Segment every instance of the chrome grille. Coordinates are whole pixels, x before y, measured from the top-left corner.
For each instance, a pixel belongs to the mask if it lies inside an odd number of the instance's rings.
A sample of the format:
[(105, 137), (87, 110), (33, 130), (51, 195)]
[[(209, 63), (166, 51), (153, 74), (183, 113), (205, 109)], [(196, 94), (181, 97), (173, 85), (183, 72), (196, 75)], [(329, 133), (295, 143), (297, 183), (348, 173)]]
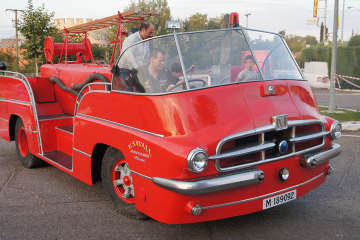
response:
[[(296, 120), (294, 121), (288, 121), (288, 128), (279, 130), (278, 131), (274, 125), (269, 125), (255, 129), (230, 135), (222, 139), (217, 145), (216, 154), (209, 157), (210, 160), (215, 160), (217, 171), (224, 172), (248, 168), (258, 165), (271, 162), (317, 150), (325, 145), (325, 138), (329, 133), (325, 128), (323, 124), (320, 120)], [(287, 140), (289, 147), (286, 153), (281, 154), (278, 150), (279, 141)], [(222, 162), (230, 160), (232, 166), (223, 166)], [(225, 145), (229, 149), (222, 149)]]

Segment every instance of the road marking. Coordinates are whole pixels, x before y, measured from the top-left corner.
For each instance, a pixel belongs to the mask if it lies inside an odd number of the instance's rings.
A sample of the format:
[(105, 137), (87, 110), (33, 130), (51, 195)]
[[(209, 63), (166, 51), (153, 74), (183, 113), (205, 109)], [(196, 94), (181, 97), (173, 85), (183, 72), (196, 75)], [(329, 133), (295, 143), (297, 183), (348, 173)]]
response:
[(341, 135), (344, 137), (351, 137), (360, 138), (360, 135)]

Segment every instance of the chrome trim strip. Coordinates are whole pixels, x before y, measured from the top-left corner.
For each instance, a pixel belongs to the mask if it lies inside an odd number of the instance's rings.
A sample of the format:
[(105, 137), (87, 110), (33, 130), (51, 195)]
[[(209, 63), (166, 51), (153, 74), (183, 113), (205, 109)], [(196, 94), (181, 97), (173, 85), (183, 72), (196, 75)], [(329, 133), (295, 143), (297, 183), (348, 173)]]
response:
[(177, 48), (178, 55), (180, 62), (183, 73), (184, 78), (186, 86), (186, 90), (189, 90), (190, 88), (187, 75), (187, 71), (183, 60), (183, 56), (182, 54), (180, 45), (178, 37), (176, 31), (173, 32), (175, 33), (173, 33), (176, 45), (176, 50)]
[(41, 134), (39, 123), (38, 116), (35, 99), (31, 86), (26, 76), (20, 73), (16, 72), (4, 71), (0, 71), (2, 75), (0, 76), (11, 78), (19, 81), (23, 83), (29, 95), (30, 101), (30, 102), (32, 109), (36, 127), (37, 135), (37, 141), (39, 149), (39, 154), (43, 156), (43, 150)]
[(324, 171), (323, 173), (320, 174), (304, 182), (294, 186), (284, 189), (278, 191), (263, 195), (255, 197), (242, 200), (238, 201), (220, 204), (201, 207), (202, 209), (203, 210), (216, 208), (230, 206), (244, 203), (257, 200), (278, 194), (289, 191), (293, 189), (297, 188), (310, 183), (316, 180), (325, 175)]
[[(248, 163), (225, 168), (220, 167), (220, 160), (222, 159), (217, 159), (217, 156), (221, 154), (220, 152), (222, 147), (227, 141), (254, 135), (256, 135), (276, 130), (275, 126), (272, 124), (269, 125), (246, 131), (233, 134), (223, 138), (218, 144), (216, 150), (216, 154), (209, 157), (209, 159), (215, 159), (215, 163), (216, 169), (220, 172), (227, 172), (231, 171), (244, 169), (257, 166), (257, 165), (269, 163), (291, 157), (299, 155), (319, 149), (325, 145), (324, 138), (321, 144), (310, 148), (295, 152), (289, 153), (289, 154), (273, 158), (263, 159), (259, 161), (253, 162)], [(288, 128), (313, 124), (320, 124), (322, 128), (322, 132), (324, 132), (324, 126), (321, 120), (314, 119), (307, 120), (294, 120), (288, 121)]]
[(36, 134), (39, 132), (37, 131), (35, 131), (25, 128), (26, 131)]
[(318, 133), (307, 135), (302, 136), (293, 138), (290, 139), (289, 142), (294, 143), (302, 142), (307, 141), (318, 138), (323, 137), (329, 134), (329, 132), (320, 132)]
[(314, 154), (305, 156), (304, 155), (300, 161), (300, 162), (303, 167), (309, 168), (313, 168), (325, 162), (330, 160), (330, 159), (335, 157), (339, 155), (341, 151), (340, 149), (341, 145), (334, 143), (331, 148), (331, 149)]
[(73, 148), (73, 150), (88, 157), (91, 158), (91, 155), (82, 151), (75, 148)]
[[(112, 84), (110, 83), (98, 82), (94, 82), (96, 83), (91, 83), (86, 85), (80, 90), (78, 95), (77, 96), (76, 102), (74, 110), (74, 117), (77, 113), (77, 111), (80, 104), (83, 98), (87, 95), (91, 93), (97, 92), (98, 93), (110, 93), (110, 91), (106, 89), (112, 87)], [(99, 85), (98, 86), (104, 85), (105, 90), (92, 90), (92, 88), (91, 87), (95, 85)], [(87, 88), (88, 88), (88, 92), (87, 92), (83, 95), (82, 96), (82, 92)]]
[(0, 101), (9, 102), (17, 103), (20, 104), (29, 105), (32, 103), (28, 102), (19, 100), (4, 98), (0, 98)]
[(237, 133), (224, 137), (218, 144), (216, 150), (217, 153), (219, 153), (222, 147), (227, 141), (232, 140), (236, 140), (236, 139), (258, 134), (267, 132), (275, 130), (275, 127), (272, 125), (266, 125), (268, 126), (261, 127), (259, 128), (246, 131)]
[(7, 122), (8, 122), (10, 121), (4, 118), (0, 117), (0, 120)]
[(148, 176), (142, 174), (132, 170), (130, 170), (132, 174), (133, 173), (148, 180), (151, 180), (152, 182), (152, 178)]
[(164, 138), (164, 135), (162, 135), (150, 132), (136, 128), (119, 123), (104, 119), (80, 113), (77, 113), (76, 117), (77, 116), (88, 118), (96, 120), (101, 121), (112, 124), (123, 127), (136, 131), (147, 134), (158, 137)]
[(232, 157), (236, 157), (245, 155), (253, 153), (258, 152), (264, 151), (275, 147), (276, 145), (275, 143), (271, 142), (265, 142), (265, 143), (258, 145), (250, 147), (246, 147), (248, 148), (233, 151), (215, 155), (209, 157), (209, 160), (222, 159)]
[(263, 171), (256, 169), (252, 170), (246, 171), (245, 172), (228, 175), (207, 179), (196, 181), (184, 181), (168, 179), (157, 177), (152, 178), (153, 183), (159, 186), (169, 190), (175, 192), (186, 195), (194, 195), (210, 193), (225, 190), (246, 186), (263, 182), (265, 177)]

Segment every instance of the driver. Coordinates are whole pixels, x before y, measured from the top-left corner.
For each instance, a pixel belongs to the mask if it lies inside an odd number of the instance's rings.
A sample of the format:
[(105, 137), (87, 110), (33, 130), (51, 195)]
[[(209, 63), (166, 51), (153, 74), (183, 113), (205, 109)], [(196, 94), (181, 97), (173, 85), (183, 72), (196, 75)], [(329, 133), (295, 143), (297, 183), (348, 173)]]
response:
[(138, 74), (139, 80), (144, 87), (147, 93), (161, 93), (167, 91), (170, 84), (169, 81), (172, 77), (169, 71), (165, 67), (166, 57), (164, 51), (154, 48), (150, 55), (150, 64), (140, 67)]
[(247, 56), (246, 56), (244, 61), (245, 69), (239, 73), (237, 77), (236, 82), (245, 81), (243, 82), (252, 81), (256, 81), (261, 80), (260, 77), (259, 73), (258, 71), (254, 69), (255, 63), (253, 56), (249, 55)]
[[(184, 80), (180, 80), (180, 78), (184, 76), (183, 71), (180, 63), (176, 62), (177, 63), (172, 64), (171, 69), (171, 77), (169, 80), (169, 85), (167, 90), (168, 90), (174, 87), (179, 84), (184, 83)], [(196, 67), (195, 65), (191, 65), (186, 71), (186, 73), (189, 73), (193, 71)]]

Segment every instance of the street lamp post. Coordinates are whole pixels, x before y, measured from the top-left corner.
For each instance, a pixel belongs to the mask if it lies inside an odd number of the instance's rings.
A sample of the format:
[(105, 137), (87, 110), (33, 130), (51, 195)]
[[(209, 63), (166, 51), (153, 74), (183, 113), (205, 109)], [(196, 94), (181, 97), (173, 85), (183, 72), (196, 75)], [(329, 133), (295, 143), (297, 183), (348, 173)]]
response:
[(334, 112), (335, 108), (335, 97), (336, 93), (335, 86), (336, 77), (337, 55), (337, 46), (338, 20), (338, 16), (339, 0), (335, 0), (334, 7), (334, 12), (333, 31), (333, 35), (332, 52), (331, 73), (330, 89), (329, 100), (329, 112)]
[(345, 41), (344, 40), (344, 20), (345, 16), (344, 18), (345, 12), (345, 0), (343, 0), (342, 16), (342, 20), (341, 33), (341, 42)]
[(246, 15), (245, 13), (246, 21), (246, 27), (248, 27), (248, 19), (250, 15), (253, 15), (251, 13), (247, 13)]

